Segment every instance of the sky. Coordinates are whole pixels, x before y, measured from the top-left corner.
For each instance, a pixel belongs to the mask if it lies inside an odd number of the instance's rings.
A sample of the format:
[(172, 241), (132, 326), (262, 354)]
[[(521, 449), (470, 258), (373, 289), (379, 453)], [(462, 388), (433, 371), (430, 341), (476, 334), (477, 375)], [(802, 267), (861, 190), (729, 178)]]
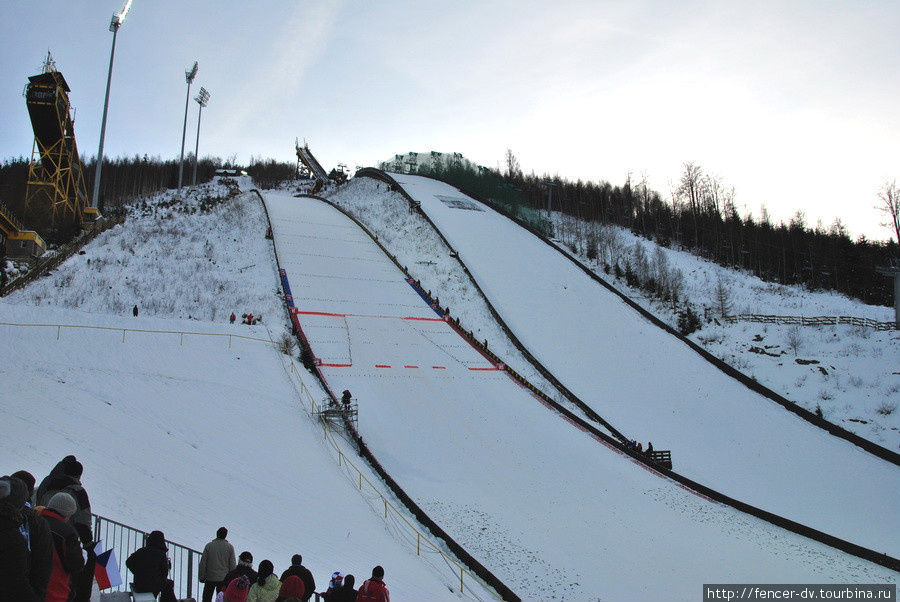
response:
[[(738, 209), (758, 217), (763, 205), (775, 221), (788, 220), (801, 209), (809, 226), (841, 219), (852, 235), (884, 240), (892, 235), (877, 209), (879, 188), (900, 176), (900, 119), (895, 108), (900, 92), (900, 4), (893, 1), (686, 1), (675, 3), (655, 0), (609, 1), (378, 2), (260, 0), (250, 3), (231, 0), (184, 2), (135, 0), (117, 39), (105, 149), (106, 156), (145, 154), (170, 158), (180, 153), (187, 87), (183, 73), (197, 60), (200, 67), (190, 97), (204, 85), (212, 95), (201, 122), (200, 153), (245, 162), (256, 156), (295, 162), (294, 140), (306, 140), (325, 168), (370, 166), (404, 152), (459, 152), (481, 165), (501, 167), (506, 149), (512, 149), (526, 172), (619, 184), (644, 177), (668, 199), (686, 161), (694, 162), (735, 188)], [(39, 72), (48, 49), (71, 86), (79, 147), (84, 154), (96, 155), (112, 35), (107, 24), (124, 0), (0, 0), (0, 30), (5, 48), (0, 63), (0, 158), (29, 155), (33, 141), (22, 92), (28, 76)], [(190, 101), (186, 152), (195, 144), (198, 105)]]

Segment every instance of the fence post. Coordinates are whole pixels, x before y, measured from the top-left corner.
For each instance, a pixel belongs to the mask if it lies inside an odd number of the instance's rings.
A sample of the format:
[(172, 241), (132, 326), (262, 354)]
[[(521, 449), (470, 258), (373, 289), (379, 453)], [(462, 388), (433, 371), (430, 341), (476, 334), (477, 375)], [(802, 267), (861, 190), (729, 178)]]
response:
[(187, 585), (187, 589), (186, 593), (188, 598), (192, 597), (193, 573), (193, 550), (188, 550), (188, 570)]
[(463, 593), (464, 589), (464, 581), (463, 583), (464, 570), (461, 566), (460, 568), (460, 593)]
[(421, 535), (417, 530), (417, 555), (420, 555), (421, 539)]
[(180, 334), (180, 346), (183, 346), (183, 338), (184, 334), (182, 331)]
[(126, 333), (126, 329), (123, 329), (123, 333), (122, 340), (123, 344), (125, 341)]
[(388, 515), (388, 506), (387, 501), (382, 495), (382, 499), (384, 504), (384, 518), (387, 519)]
[(340, 468), (342, 465), (342, 453), (339, 449), (338, 452), (338, 464)]

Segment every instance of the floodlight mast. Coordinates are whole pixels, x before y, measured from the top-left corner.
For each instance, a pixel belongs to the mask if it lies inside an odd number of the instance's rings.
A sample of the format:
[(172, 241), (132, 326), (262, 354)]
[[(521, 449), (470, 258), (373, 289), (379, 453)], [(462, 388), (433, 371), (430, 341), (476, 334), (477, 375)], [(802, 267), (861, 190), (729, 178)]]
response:
[(102, 119), (101, 124), (101, 129), (94, 183), (91, 205), (92, 208), (99, 209), (99, 195), (104, 149), (105, 133), (111, 84), (111, 80), (118, 28), (122, 25), (127, 14), (130, 9), (133, 0), (126, 0), (125, 4), (120, 12), (113, 15), (109, 26), (109, 31), (113, 33), (113, 37), (109, 64), (108, 75)]
[(182, 187), (183, 177), (183, 169), (184, 149), (186, 133), (186, 124), (188, 116), (188, 112), (190, 97), (190, 88), (192, 83), (198, 72), (198, 62), (195, 61), (192, 68), (185, 72), (185, 76), (187, 84), (187, 92), (185, 108), (185, 113), (183, 129), (183, 133), (181, 147), (181, 156), (179, 166), (178, 189), (180, 193)]
[(207, 106), (210, 96), (209, 92), (202, 86), (199, 93), (195, 98), (195, 100), (199, 106), (197, 131), (192, 176), (192, 186), (196, 185), (197, 177), (197, 165), (199, 144), (200, 126), (202, 115), (202, 108)]

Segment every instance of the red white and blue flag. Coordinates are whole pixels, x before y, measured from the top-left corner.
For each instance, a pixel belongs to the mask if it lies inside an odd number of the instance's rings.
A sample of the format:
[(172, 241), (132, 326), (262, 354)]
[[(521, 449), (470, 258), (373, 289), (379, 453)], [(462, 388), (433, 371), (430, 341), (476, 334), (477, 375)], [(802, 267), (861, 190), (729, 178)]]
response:
[(95, 568), (95, 577), (99, 590), (104, 590), (121, 585), (122, 581), (114, 550), (112, 549), (102, 552), (102, 541), (98, 541), (95, 546), (94, 550), (97, 556)]

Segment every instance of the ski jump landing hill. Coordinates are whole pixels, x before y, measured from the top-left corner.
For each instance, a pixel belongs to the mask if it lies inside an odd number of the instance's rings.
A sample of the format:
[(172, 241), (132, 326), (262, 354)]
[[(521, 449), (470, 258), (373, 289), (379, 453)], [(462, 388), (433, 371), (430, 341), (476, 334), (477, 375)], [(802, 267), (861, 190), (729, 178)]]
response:
[(720, 371), (673, 336), (651, 323), (616, 295), (592, 279), (566, 257), (517, 224), (447, 184), (424, 177), (390, 174), (391, 178), (417, 203), (458, 255), (512, 331), (555, 376), (624, 434), (672, 450), (678, 472), (742, 501), (896, 558), (900, 549), (900, 518), (894, 510), (900, 485), (900, 471), (895, 464), (875, 456), (804, 421)]
[[(338, 210), (319, 200), (264, 192), (280, 263), (290, 281), (297, 317), (331, 391), (350, 390), (359, 403), (359, 432), (371, 450), (404, 491), (455, 539), (523, 599), (692, 599), (703, 582), (753, 582), (763, 575), (771, 582), (893, 581), (897, 574), (706, 499), (651, 471), (560, 418), (479, 351), (429, 307), (420, 294), (363, 229)], [(886, 504), (865, 503), (860, 511), (890, 534), (877, 541), (894, 543), (896, 519), (886, 512)], [(896, 491), (896, 476), (884, 471), (860, 476), (869, 494)], [(833, 495), (810, 505), (865, 502), (865, 494)], [(863, 519), (852, 522), (853, 533), (865, 540), (878, 539)], [(706, 435), (699, 424), (693, 445), (700, 445)], [(874, 493), (867, 479), (886, 477)], [(814, 516), (835, 517), (840, 511), (826, 509)]]

